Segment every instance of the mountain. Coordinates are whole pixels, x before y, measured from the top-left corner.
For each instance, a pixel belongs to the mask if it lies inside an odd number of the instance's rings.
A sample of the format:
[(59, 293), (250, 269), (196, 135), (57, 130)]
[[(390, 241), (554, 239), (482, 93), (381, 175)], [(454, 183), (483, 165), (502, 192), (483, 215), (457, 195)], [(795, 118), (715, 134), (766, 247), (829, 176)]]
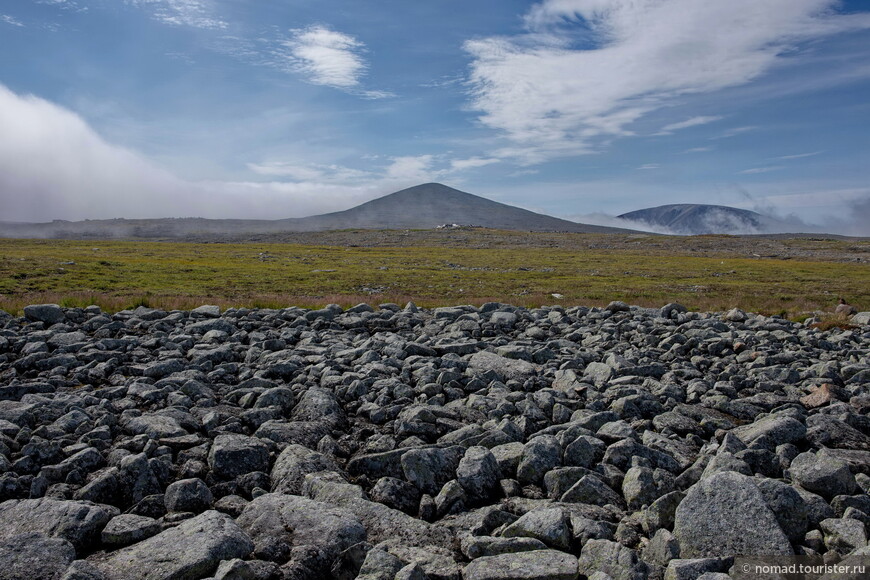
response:
[(560, 231), (586, 233), (628, 231), (608, 227), (583, 224), (533, 212), (471, 194), (437, 183), (428, 183), (409, 188), (381, 197), (344, 211), (303, 218), (280, 220), (291, 231), (316, 231), (354, 228), (367, 229), (426, 229), (448, 224), (473, 225), (496, 229), (534, 231)]
[(674, 233), (685, 234), (746, 234), (783, 233), (808, 230), (804, 224), (799, 225), (767, 216), (753, 211), (718, 205), (690, 204), (671, 204), (634, 211), (617, 216), (622, 219), (643, 223), (655, 228), (664, 228)]
[(301, 218), (291, 218), (275, 220), (247, 220), (191, 218), (90, 220), (74, 222), (60, 221), (42, 224), (0, 224), (0, 236), (13, 237), (116, 238), (142, 237), (151, 238), (182, 237), (191, 235), (252, 234), (271, 234), (285, 232), (305, 232), (350, 229), (429, 229), (446, 224), (470, 225), (509, 230), (590, 233), (624, 233), (632, 230), (578, 223), (533, 212), (471, 194), (437, 183), (427, 183), (399, 191), (343, 211)]

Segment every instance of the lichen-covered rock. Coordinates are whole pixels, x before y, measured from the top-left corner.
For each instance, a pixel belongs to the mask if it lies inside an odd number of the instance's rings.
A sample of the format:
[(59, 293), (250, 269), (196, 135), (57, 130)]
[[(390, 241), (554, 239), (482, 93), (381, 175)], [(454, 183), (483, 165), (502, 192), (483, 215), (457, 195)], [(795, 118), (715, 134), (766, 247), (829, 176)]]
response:
[(762, 494), (751, 478), (734, 472), (721, 472), (702, 480), (690, 488), (675, 513), (674, 535), (681, 545), (681, 558), (731, 557), (735, 555), (790, 555), (794, 553), (787, 537), (780, 527), (775, 515), (768, 507)]
[(827, 498), (832, 498), (838, 495), (849, 495), (854, 492), (856, 485), (854, 476), (846, 463), (820, 450), (818, 453), (804, 452), (793, 459), (789, 468), (792, 479), (802, 487), (812, 492)]
[(59, 580), (68, 567), (75, 558), (76, 552), (72, 544), (62, 538), (51, 538), (35, 532), (31, 532), (12, 536), (0, 541), (0, 580)]
[(269, 450), (265, 443), (256, 438), (238, 434), (222, 434), (217, 436), (212, 444), (208, 457), (208, 466), (219, 478), (232, 479), (240, 475), (258, 471), (265, 472), (269, 471)]
[(578, 563), (577, 558), (561, 551), (549, 550), (540, 550), (531, 552), (523, 552), (493, 556), (487, 556), (476, 559), (467, 565), (463, 571), (464, 580), (576, 580), (578, 576)]
[(603, 539), (599, 540), (594, 539), (588, 541), (583, 547), (579, 559), (579, 572), (588, 576), (596, 572), (604, 572), (614, 580), (646, 580), (648, 572), (648, 567), (638, 556), (637, 552), (619, 543)]
[(366, 530), (358, 518), (348, 510), (298, 496), (272, 493), (258, 497), (247, 505), (236, 521), (254, 541), (256, 555), (261, 558), (282, 563), (290, 558), (294, 550), (306, 546), (322, 552), (323, 570), (328, 569), (341, 552), (358, 543), (366, 540)]
[(51, 537), (59, 538), (69, 541), (79, 553), (89, 548), (99, 541), (101, 531), (118, 512), (109, 507), (86, 502), (59, 500), (46, 498), (27, 500), (10, 500), (0, 504), (0, 538), (7, 538), (24, 533), (35, 532)]
[(89, 560), (110, 580), (194, 580), (208, 576), (216, 570), (221, 561), (236, 558), (246, 558), (255, 548), (249, 536), (228, 516), (215, 511), (208, 511), (145, 540), (111, 553), (93, 557)]

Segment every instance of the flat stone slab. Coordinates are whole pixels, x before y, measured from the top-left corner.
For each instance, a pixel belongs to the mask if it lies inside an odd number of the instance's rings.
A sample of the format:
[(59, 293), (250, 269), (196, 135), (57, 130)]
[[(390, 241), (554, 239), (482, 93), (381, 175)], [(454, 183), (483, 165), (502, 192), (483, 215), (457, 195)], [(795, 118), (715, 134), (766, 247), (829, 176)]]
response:
[(212, 510), (190, 519), (157, 535), (118, 551), (88, 558), (109, 580), (194, 580), (206, 577), (215, 571), (222, 560), (247, 557), (254, 549), (253, 543), (248, 535), (228, 516)]
[(537, 550), (529, 552), (523, 552), (482, 557), (474, 560), (466, 566), (463, 572), (464, 580), (576, 580), (579, 575), (577, 558), (567, 553), (555, 550)]

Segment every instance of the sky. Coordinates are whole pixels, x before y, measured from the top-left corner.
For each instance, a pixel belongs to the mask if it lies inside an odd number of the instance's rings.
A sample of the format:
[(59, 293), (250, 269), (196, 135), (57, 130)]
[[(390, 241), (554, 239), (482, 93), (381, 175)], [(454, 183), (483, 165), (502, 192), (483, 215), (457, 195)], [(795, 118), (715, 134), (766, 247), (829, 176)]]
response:
[(569, 219), (606, 222), (608, 216), (669, 203), (727, 204), (843, 233), (870, 234), (870, 0), (816, 0), (432, 0), (428, 2), (401, 0), (6, 0), (0, 3), (0, 222), (151, 217), (286, 218), (340, 210), (418, 183), (436, 181), (494, 200)]

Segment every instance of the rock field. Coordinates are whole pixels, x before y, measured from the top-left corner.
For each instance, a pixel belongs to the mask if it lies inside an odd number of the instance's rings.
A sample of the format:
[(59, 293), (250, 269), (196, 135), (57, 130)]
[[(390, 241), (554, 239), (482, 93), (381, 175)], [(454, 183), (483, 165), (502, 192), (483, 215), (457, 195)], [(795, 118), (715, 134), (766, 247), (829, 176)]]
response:
[(581, 307), (524, 309), (496, 303), (425, 310), (394, 305), (268, 310), (201, 308), (188, 312), (140, 308), (111, 315), (94, 308), (29, 305), (20, 319), (0, 313), (0, 579), (128, 580), (135, 579), (559, 580), (726, 579), (736, 555), (811, 555), (826, 563), (870, 557), (870, 313), (857, 314), (850, 329), (822, 331), (806, 325), (732, 310), (726, 313), (695, 313), (677, 304), (649, 310), (615, 302), (602, 309)]

